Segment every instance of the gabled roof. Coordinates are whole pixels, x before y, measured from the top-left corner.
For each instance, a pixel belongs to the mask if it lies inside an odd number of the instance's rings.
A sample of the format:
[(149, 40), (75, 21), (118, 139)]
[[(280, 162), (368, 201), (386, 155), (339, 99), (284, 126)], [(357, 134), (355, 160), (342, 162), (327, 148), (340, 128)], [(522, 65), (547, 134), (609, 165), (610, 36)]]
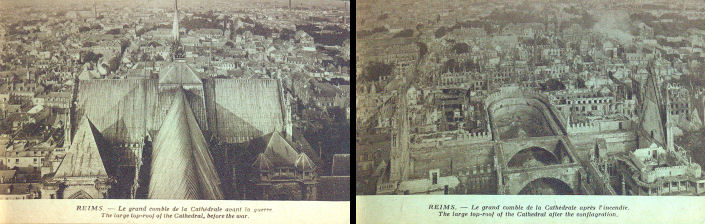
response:
[(266, 147), (264, 153), (272, 163), (276, 166), (294, 166), (296, 162), (298, 154), (288, 142), (276, 131), (265, 136), (265, 139), (268, 139)]
[(87, 117), (84, 116), (81, 120), (75, 135), (66, 155), (56, 171), (55, 178), (74, 177), (88, 177), (107, 176), (105, 166), (101, 157), (96, 138), (97, 132)]
[(223, 195), (220, 189), (220, 181), (215, 169), (208, 145), (199, 127), (192, 110), (185, 98), (184, 89), (177, 92), (177, 94), (155, 139), (153, 147), (151, 174), (149, 189), (149, 199), (222, 199)]
[(304, 153), (303, 152), (298, 155), (295, 163), (295, 167), (299, 170), (309, 171), (310, 170), (314, 170), (315, 168), (315, 166), (311, 159)]
[(159, 77), (159, 84), (202, 84), (201, 78), (199, 76), (194, 70), (194, 69), (183, 61), (177, 61), (170, 64), (164, 69), (160, 72)]

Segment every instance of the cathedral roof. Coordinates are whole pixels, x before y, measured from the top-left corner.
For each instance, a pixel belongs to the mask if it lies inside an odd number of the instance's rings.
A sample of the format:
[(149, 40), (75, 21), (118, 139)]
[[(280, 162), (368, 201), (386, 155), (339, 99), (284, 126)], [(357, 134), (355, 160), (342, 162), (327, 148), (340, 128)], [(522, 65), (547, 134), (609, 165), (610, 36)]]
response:
[(65, 157), (57, 169), (55, 176), (55, 178), (72, 177), (83, 177), (108, 176), (98, 147), (99, 143), (97, 139), (96, 140), (97, 133), (88, 119), (85, 115), (81, 120), (76, 133)]
[(151, 177), (149, 188), (149, 198), (154, 199), (222, 199), (223, 195), (220, 189), (220, 181), (215, 169), (208, 145), (200, 129), (182, 89), (177, 94), (155, 139), (153, 146)]
[(160, 72), (159, 77), (159, 84), (202, 84), (200, 76), (195, 72), (193, 68), (183, 61), (178, 61), (178, 60), (168, 65), (168, 66)]
[[(284, 119), (287, 105), (282, 102), (281, 87), (277, 80), (269, 79), (204, 79), (203, 90), (205, 94), (203, 98), (205, 102), (205, 115), (208, 119), (202, 119), (198, 109), (199, 105), (193, 104), (192, 108), (200, 122), (207, 121), (202, 130), (208, 129), (220, 142), (237, 143), (244, 143), (271, 132), (284, 130), (286, 124)], [(93, 79), (80, 82), (77, 98), (77, 118), (86, 115), (95, 127), (108, 142), (116, 144), (142, 142), (145, 136), (149, 130), (159, 130), (168, 108), (162, 109), (160, 105), (170, 106), (173, 100), (161, 101), (159, 97), (160, 92), (158, 79)], [(255, 153), (250, 159), (254, 160)]]
[(281, 86), (277, 80), (269, 79), (206, 79), (206, 88), (213, 86), (213, 91), (205, 91), (206, 97), (213, 96), (213, 103), (206, 103), (207, 108), (213, 111), (215, 116), (214, 119), (209, 119), (209, 128), (213, 128), (217, 137), (222, 141), (236, 143), (243, 143), (275, 131), (283, 131), (286, 123), (284, 122), (286, 105), (282, 101)]

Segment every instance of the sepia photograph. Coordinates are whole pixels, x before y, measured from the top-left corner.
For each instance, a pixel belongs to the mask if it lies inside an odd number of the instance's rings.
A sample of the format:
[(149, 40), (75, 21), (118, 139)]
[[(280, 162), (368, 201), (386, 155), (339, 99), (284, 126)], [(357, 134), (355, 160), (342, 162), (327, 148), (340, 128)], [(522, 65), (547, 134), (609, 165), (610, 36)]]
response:
[[(0, 0), (0, 161), (0, 199), (124, 199), (326, 201), (350, 201), (350, 5), (348, 1), (330, 0), (303, 1), (299, 0), (56, 0)], [(79, 207), (77, 211), (98, 210), (97, 206)], [(251, 211), (245, 208), (231, 211)]]
[[(624, 196), (701, 196), (705, 195), (705, 87), (705, 3), (695, 0), (524, 0), (416, 1), (400, 0), (382, 1), (362, 0), (356, 4), (356, 194), (358, 198), (378, 201), (372, 195), (597, 195)], [(424, 204), (426, 210), (442, 209), (458, 210), (457, 206)], [(628, 210), (626, 205), (596, 206), (603, 209)], [(420, 197), (407, 197), (412, 202)]]

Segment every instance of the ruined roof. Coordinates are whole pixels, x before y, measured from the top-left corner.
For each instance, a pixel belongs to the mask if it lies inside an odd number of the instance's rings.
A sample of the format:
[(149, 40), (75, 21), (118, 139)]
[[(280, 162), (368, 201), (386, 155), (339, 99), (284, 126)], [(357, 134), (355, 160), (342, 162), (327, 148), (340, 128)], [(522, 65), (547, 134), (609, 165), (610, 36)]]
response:
[(210, 154), (207, 143), (199, 127), (183, 90), (177, 92), (177, 94), (155, 139), (153, 147), (151, 174), (149, 189), (149, 199), (222, 199), (223, 195), (220, 189), (220, 181), (213, 164), (213, 160)]
[(88, 118), (84, 116), (81, 120), (72, 142), (65, 157), (57, 169), (55, 176), (55, 178), (76, 177), (84, 177), (107, 176), (107, 172), (99, 151), (98, 144), (96, 137), (97, 133), (90, 122)]
[(177, 61), (170, 64), (159, 73), (159, 84), (202, 84), (200, 76), (195, 72), (193, 68), (183, 61)]

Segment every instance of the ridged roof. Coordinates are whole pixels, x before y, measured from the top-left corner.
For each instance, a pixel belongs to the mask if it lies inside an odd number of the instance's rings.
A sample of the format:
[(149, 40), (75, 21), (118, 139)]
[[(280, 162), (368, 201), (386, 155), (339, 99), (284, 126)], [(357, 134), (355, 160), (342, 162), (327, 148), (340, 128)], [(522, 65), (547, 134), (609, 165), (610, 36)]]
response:
[(183, 61), (177, 61), (170, 64), (164, 69), (160, 72), (159, 77), (159, 84), (203, 84), (198, 74), (187, 64)]
[[(243, 143), (271, 132), (284, 130), (283, 109), (279, 90), (280, 86), (276, 80), (265, 79), (261, 80), (231, 79), (205, 79), (203, 86), (203, 98), (205, 102), (205, 108), (199, 110), (200, 105), (192, 104), (192, 109), (200, 122), (205, 124), (202, 130), (208, 129), (220, 142), (235, 143)], [(148, 130), (158, 130), (161, 126), (167, 110), (161, 111), (161, 104), (169, 99), (166, 103), (167, 107), (171, 106), (173, 100), (160, 96), (159, 79), (100, 79), (80, 81), (77, 99), (77, 111), (78, 118), (86, 114), (95, 127), (102, 135), (106, 141), (112, 144), (133, 143), (142, 142)], [(196, 89), (189, 89), (193, 94), (200, 95)]]
[(285, 106), (282, 104), (281, 87), (277, 80), (269, 79), (207, 79), (206, 84), (206, 104), (210, 114), (208, 115), (214, 119), (208, 119), (209, 127), (220, 141), (232, 143), (243, 143), (275, 131), (284, 131), (284, 110)]
[(76, 111), (79, 116), (87, 116), (95, 127), (102, 135), (105, 140), (113, 144), (143, 142), (147, 130), (159, 129), (155, 125), (154, 117), (157, 112), (157, 98), (158, 100), (157, 80), (139, 80), (109, 79), (95, 80), (81, 81), (77, 98), (78, 106)]
[(213, 160), (210, 154), (207, 143), (197, 123), (194, 114), (185, 98), (185, 94), (183, 90), (175, 92), (177, 95), (165, 118), (162, 126), (156, 136), (154, 142), (150, 183), (149, 188), (149, 199), (222, 199), (223, 195), (220, 189), (220, 181), (213, 164)]
[(100, 153), (96, 139), (96, 133), (87, 117), (84, 116), (81, 120), (76, 133), (65, 157), (57, 169), (57, 171), (54, 177), (56, 178), (73, 177), (86, 177), (103, 176), (107, 177), (107, 173), (102, 159)]

